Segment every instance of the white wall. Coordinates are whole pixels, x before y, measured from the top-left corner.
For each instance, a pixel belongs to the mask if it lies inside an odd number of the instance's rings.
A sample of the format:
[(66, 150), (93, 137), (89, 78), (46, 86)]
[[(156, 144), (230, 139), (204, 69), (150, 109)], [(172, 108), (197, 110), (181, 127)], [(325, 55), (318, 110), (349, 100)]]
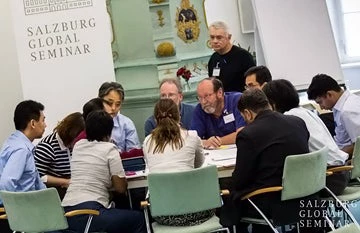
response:
[(1, 117), (0, 126), (0, 145), (2, 145), (3, 141), (8, 137), (11, 132), (15, 130), (13, 119), (13, 114), (15, 107), (23, 98), (20, 76), (16, 53), (14, 34), (12, 30), (12, 23), (10, 5), (10, 0), (0, 0), (0, 35), (1, 33), (0, 42), (0, 101), (1, 99), (0, 110)]
[[(5, 0), (0, 3), (1, 40), (0, 45), (1, 56), (0, 69), (0, 92), (1, 100), (0, 145), (14, 129), (13, 118), (14, 107), (21, 101), (25, 99), (32, 99), (44, 104), (47, 127), (44, 136), (51, 132), (58, 122), (69, 113), (76, 111), (80, 111), (84, 103), (97, 95), (98, 88), (104, 81), (115, 81), (114, 70), (111, 50), (110, 27), (105, 2), (97, 1), (87, 9), (79, 8), (70, 12), (53, 12), (49, 14), (44, 14), (29, 18), (24, 14), (22, 1)], [(32, 62), (29, 58), (30, 50), (27, 40), (24, 36), (24, 30), (28, 25), (47, 25), (44, 23), (61, 22), (65, 16), (69, 20), (89, 19), (93, 18), (96, 23), (93, 27), (85, 29), (80, 32), (74, 31), (73, 33), (79, 36), (77, 40), (73, 39), (72, 43), (77, 43), (81, 46), (80, 42), (87, 45), (90, 49), (88, 53), (80, 57), (68, 56), (57, 60)]]
[(238, 1), (236, 0), (205, 0), (205, 6), (206, 16), (208, 24), (210, 24), (215, 21), (223, 21), (227, 23), (230, 29), (230, 33), (232, 34), (232, 39), (234, 40), (234, 44), (241, 44), (239, 45), (247, 50), (249, 45), (251, 53), (255, 50), (254, 45), (254, 33), (247, 33), (245, 34), (241, 32), (241, 27), (239, 14)]

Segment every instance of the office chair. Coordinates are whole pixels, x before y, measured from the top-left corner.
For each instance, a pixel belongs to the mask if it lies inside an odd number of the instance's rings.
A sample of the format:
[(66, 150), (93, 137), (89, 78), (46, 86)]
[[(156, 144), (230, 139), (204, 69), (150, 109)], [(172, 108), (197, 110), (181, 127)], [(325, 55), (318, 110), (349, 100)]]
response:
[[(148, 232), (151, 232), (150, 227), (147, 210), (147, 207), (150, 207), (151, 215), (154, 217), (159, 216), (180, 215), (218, 208), (222, 205), (218, 180), (217, 170), (216, 166), (208, 166), (188, 171), (168, 173), (150, 173), (148, 179), (149, 195), (150, 193), (149, 201), (142, 202), (142, 206), (144, 209)], [(152, 224), (153, 230), (156, 233), (187, 232), (185, 233), (225, 231), (229, 232), (229, 228), (224, 228), (219, 224), (219, 220), (215, 215), (208, 220), (198, 225), (192, 226), (171, 226), (161, 225), (156, 222)]]
[(44, 232), (68, 229), (68, 225), (66, 217), (70, 217), (83, 214), (90, 215), (84, 232), (88, 233), (92, 219), (94, 215), (99, 215), (99, 211), (87, 209), (70, 211), (71, 212), (64, 213), (59, 196), (55, 188), (42, 189), (44, 190), (24, 192), (16, 192), (0, 191), (0, 195), (3, 202), (6, 214), (1, 215), (0, 219), (8, 219), (11, 230), (19, 232)]
[[(320, 150), (304, 154), (294, 155), (290, 155), (286, 157), (283, 171), (282, 186), (270, 187), (256, 190), (244, 196), (241, 200), (247, 200), (254, 207), (264, 220), (263, 222), (258, 219), (250, 218), (243, 218), (242, 221), (245, 222), (257, 224), (267, 224), (275, 232), (279, 232), (276, 228), (271, 220), (265, 216), (265, 215), (255, 203), (251, 199), (252, 197), (266, 193), (281, 191), (281, 201), (284, 201), (294, 199), (303, 198), (316, 193), (323, 189), (325, 189), (332, 197), (337, 198), (326, 186), (326, 175), (332, 173), (326, 171), (327, 165), (327, 158), (328, 148), (325, 147)], [(348, 209), (340, 202), (338, 202), (354, 223), (358, 226), (357, 222)], [(329, 216), (325, 216), (325, 220), (332, 230), (335, 230), (334, 226), (328, 217)]]

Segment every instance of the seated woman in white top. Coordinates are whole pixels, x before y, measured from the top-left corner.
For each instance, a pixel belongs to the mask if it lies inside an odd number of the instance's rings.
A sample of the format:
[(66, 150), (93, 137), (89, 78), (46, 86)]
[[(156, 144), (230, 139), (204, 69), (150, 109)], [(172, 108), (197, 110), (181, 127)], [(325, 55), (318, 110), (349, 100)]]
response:
[[(145, 158), (150, 173), (159, 173), (170, 172), (187, 171), (201, 166), (204, 161), (203, 148), (202, 150), (201, 140), (198, 136), (196, 131), (186, 130), (180, 127), (180, 116), (178, 107), (172, 99), (160, 99), (157, 103), (154, 110), (154, 115), (157, 125), (150, 135), (147, 136), (144, 141), (143, 150)], [(207, 220), (212, 217), (214, 213), (212, 210), (208, 210), (193, 214), (177, 216), (166, 216), (156, 217), (155, 219), (159, 224), (166, 225), (174, 225), (178, 226), (193, 225), (199, 224)]]
[[(79, 209), (94, 209), (100, 211), (100, 215), (93, 218), (89, 232), (105, 232), (109, 233), (130, 232), (139, 233), (146, 232), (143, 213), (130, 210), (112, 208), (108, 208), (110, 200), (109, 190), (114, 190), (119, 193), (125, 193), (127, 186), (124, 169), (116, 146), (110, 142), (110, 138), (113, 127), (113, 120), (111, 116), (102, 110), (98, 110), (90, 113), (85, 121), (86, 129), (87, 139), (82, 139), (75, 144), (71, 161), (71, 181), (62, 203), (66, 212)], [(77, 232), (83, 232), (87, 221), (88, 216), (84, 215), (68, 218), (69, 230)]]
[[(309, 151), (315, 151), (327, 146), (329, 150), (327, 161), (328, 167), (344, 165), (348, 157), (347, 153), (339, 149), (327, 128), (321, 119), (314, 112), (299, 106), (299, 96), (294, 86), (287, 80), (279, 79), (267, 83), (263, 88), (263, 90), (274, 110), (289, 115), (293, 115), (303, 119), (310, 134), (309, 141)], [(342, 193), (349, 181), (349, 176), (348, 172), (336, 174), (327, 177), (327, 186), (337, 195)]]

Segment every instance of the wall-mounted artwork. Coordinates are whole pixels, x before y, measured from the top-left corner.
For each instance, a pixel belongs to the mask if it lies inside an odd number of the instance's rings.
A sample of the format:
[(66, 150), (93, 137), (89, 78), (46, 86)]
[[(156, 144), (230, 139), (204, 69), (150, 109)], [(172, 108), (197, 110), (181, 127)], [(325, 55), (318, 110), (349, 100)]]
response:
[(190, 43), (194, 41), (197, 41), (200, 34), (200, 26), (199, 28), (200, 23), (197, 12), (193, 5), (190, 4), (190, 0), (182, 0), (180, 5), (181, 6), (177, 8), (176, 17), (175, 16), (176, 21), (177, 33), (178, 37), (182, 39), (185, 43)]

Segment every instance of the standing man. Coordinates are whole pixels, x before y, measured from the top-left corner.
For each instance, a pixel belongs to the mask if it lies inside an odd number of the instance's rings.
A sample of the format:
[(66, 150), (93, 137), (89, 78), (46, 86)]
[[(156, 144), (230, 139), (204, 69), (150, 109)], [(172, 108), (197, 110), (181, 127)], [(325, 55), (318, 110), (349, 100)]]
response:
[(194, 111), (191, 125), (191, 129), (196, 130), (200, 138), (202, 139), (204, 148), (216, 148), (222, 145), (230, 144), (234, 144), (237, 132), (239, 132), (245, 124), (244, 120), (237, 108), (237, 103), (242, 93), (234, 92), (224, 93), (222, 83), (219, 79), (213, 78), (205, 78), (198, 84), (197, 91), (197, 98), (199, 102)]
[(360, 97), (347, 90), (344, 91), (333, 78), (325, 74), (317, 74), (313, 79), (307, 91), (308, 97), (311, 100), (315, 100), (315, 102), (319, 104), (322, 109), (332, 110), (333, 112), (335, 124), (335, 136), (334, 138), (336, 143), (340, 149), (346, 152), (350, 155), (352, 155), (356, 139), (360, 134)]
[[(40, 177), (35, 165), (33, 153), (34, 146), (32, 143), (33, 139), (41, 138), (46, 128), (45, 117), (43, 112), (44, 106), (40, 103), (30, 100), (20, 102), (17, 106), (14, 113), (14, 120), (16, 131), (10, 135), (3, 145), (0, 151), (0, 190), (19, 192), (38, 190), (47, 188), (40, 179)], [(0, 227), (2, 232), (11, 232), (7, 224), (4, 220), (1, 220)], [(0, 200), (0, 207), (4, 206), (0, 198)]]
[[(160, 95), (160, 99), (166, 99), (168, 98), (173, 100), (179, 108), (180, 116), (181, 127), (185, 129), (190, 129), (192, 117), (195, 107), (196, 106), (189, 104), (181, 102), (183, 101), (182, 87), (179, 80), (176, 78), (164, 78), (160, 83), (159, 87)], [(145, 137), (151, 133), (156, 126), (155, 117), (152, 115), (146, 120), (145, 125)]]
[[(282, 176), (285, 159), (288, 155), (307, 153), (309, 152), (308, 144), (309, 134), (304, 121), (297, 117), (284, 115), (277, 112), (273, 112), (265, 95), (260, 89), (252, 88), (243, 92), (238, 103), (238, 109), (245, 120), (247, 124), (245, 128), (239, 132), (236, 138), (237, 154), (235, 169), (232, 175), (233, 183), (232, 197), (241, 217), (249, 215), (253, 208), (249, 207), (247, 201), (241, 201), (241, 197), (258, 189), (274, 186), (281, 186), (282, 182)], [(281, 202), (281, 192), (262, 194), (252, 199), (269, 218), (275, 217), (273, 208)], [(258, 233), (273, 232), (268, 226), (253, 225), (253, 233)], [(248, 232), (244, 229), (240, 230), (236, 229), (240, 232)], [(233, 220), (238, 222), (240, 218)], [(243, 225), (238, 223), (238, 227)], [(281, 214), (280, 212), (275, 214)], [(288, 214), (287, 212), (281, 212)]]
[(245, 89), (252, 88), (257, 88), (262, 89), (268, 82), (272, 81), (272, 76), (269, 70), (266, 66), (255, 66), (250, 68), (249, 68), (244, 75), (245, 79)]
[(210, 77), (215, 77), (219, 79), (223, 82), (224, 90), (225, 92), (229, 92), (234, 91), (240, 92), (244, 91), (245, 82), (244, 73), (251, 67), (256, 65), (252, 56), (249, 52), (242, 48), (235, 46), (231, 43), (231, 35), (229, 32), (228, 26), (224, 22), (218, 21), (213, 23), (209, 26), (209, 30), (210, 42), (212, 49), (215, 51), (212, 55), (208, 63), (208, 73)]

